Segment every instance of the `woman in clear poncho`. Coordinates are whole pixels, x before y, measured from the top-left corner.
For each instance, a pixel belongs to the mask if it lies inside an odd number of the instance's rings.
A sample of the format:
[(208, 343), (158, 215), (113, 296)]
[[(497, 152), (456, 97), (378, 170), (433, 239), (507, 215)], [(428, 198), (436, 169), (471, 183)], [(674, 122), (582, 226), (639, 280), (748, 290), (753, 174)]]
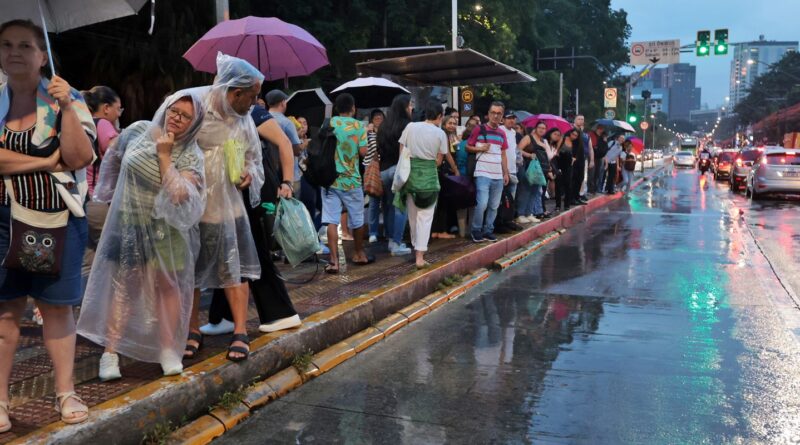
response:
[(199, 224), (201, 244), (196, 266), (196, 291), (190, 332), (183, 358), (194, 358), (202, 345), (202, 335), (198, 332), (199, 288), (224, 289), (234, 318), (234, 333), (227, 357), (233, 361), (245, 360), (249, 354), (249, 340), (246, 333), (247, 310), (249, 294), (247, 279), (255, 280), (260, 277), (261, 269), (241, 190), (248, 188), (252, 208), (260, 204), (260, 192), (265, 180), (261, 156), (261, 145), (256, 127), (249, 113), (256, 100), (264, 77), (257, 69), (244, 60), (219, 53), (217, 57), (217, 73), (213, 85), (195, 89), (203, 98), (206, 116), (198, 135), (198, 142), (205, 160), (206, 186), (206, 207)]
[(181, 357), (188, 331), (193, 300), (195, 260), (199, 245), (197, 224), (205, 208), (204, 160), (195, 139), (205, 115), (200, 96), (185, 89), (170, 96), (159, 109), (151, 122), (139, 121), (127, 128), (106, 154), (101, 169), (101, 179), (95, 192), (95, 200), (112, 202), (89, 277), (78, 324), (78, 334), (107, 347), (101, 359), (100, 379), (105, 381), (120, 377), (117, 352), (141, 361), (160, 363), (166, 376), (182, 372)]

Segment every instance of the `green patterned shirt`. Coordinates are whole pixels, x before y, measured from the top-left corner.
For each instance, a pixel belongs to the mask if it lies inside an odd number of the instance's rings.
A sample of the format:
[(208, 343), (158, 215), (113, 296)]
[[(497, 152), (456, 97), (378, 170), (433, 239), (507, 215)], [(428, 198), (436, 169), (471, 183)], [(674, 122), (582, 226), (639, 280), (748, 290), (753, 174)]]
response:
[(338, 116), (332, 118), (330, 122), (338, 141), (335, 162), (336, 168), (338, 175), (331, 187), (338, 190), (349, 191), (361, 187), (362, 183), (359, 167), (359, 149), (368, 145), (367, 132), (362, 122), (350, 117), (342, 117)]

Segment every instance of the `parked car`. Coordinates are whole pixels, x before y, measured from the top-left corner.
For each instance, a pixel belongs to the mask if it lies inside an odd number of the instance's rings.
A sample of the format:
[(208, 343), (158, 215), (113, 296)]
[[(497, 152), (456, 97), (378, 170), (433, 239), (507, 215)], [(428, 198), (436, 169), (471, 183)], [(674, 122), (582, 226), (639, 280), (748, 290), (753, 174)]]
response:
[(756, 200), (768, 193), (800, 193), (800, 149), (786, 149), (776, 146), (766, 148), (763, 154), (754, 163), (747, 177), (746, 184), (746, 194)]
[(684, 167), (693, 168), (695, 164), (695, 159), (694, 154), (690, 151), (677, 151), (674, 156), (674, 163), (675, 167)]
[(729, 178), (737, 153), (735, 150), (723, 150), (717, 154), (713, 160), (712, 167), (714, 175), (714, 179), (717, 180), (724, 178)]
[(744, 186), (749, 172), (755, 160), (761, 156), (762, 152), (760, 149), (747, 148), (740, 151), (735, 158), (729, 177), (731, 191), (737, 192), (741, 186)]

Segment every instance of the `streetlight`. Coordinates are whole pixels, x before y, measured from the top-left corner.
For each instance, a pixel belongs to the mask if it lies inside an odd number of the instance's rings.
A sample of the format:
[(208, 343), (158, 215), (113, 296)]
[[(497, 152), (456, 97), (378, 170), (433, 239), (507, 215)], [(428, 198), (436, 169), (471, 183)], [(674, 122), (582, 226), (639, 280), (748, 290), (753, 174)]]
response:
[(482, 11), (483, 8), (481, 4), (475, 4), (474, 6), (474, 10), (478, 12)]

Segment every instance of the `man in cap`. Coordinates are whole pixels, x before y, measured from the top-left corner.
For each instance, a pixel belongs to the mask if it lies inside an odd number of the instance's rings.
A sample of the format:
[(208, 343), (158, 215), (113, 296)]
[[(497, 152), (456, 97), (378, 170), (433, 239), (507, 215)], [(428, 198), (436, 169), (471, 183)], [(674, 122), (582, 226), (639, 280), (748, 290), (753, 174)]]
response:
[(302, 153), (308, 146), (308, 140), (304, 142), (300, 140), (296, 126), (286, 115), (288, 95), (279, 89), (275, 89), (268, 92), (265, 96), (266, 103), (270, 114), (276, 121), (291, 142), (295, 157), (294, 166), (294, 178), (295, 182), (294, 187), (295, 191), (300, 191), (300, 180), (301, 172), (299, 166), (298, 160)]

